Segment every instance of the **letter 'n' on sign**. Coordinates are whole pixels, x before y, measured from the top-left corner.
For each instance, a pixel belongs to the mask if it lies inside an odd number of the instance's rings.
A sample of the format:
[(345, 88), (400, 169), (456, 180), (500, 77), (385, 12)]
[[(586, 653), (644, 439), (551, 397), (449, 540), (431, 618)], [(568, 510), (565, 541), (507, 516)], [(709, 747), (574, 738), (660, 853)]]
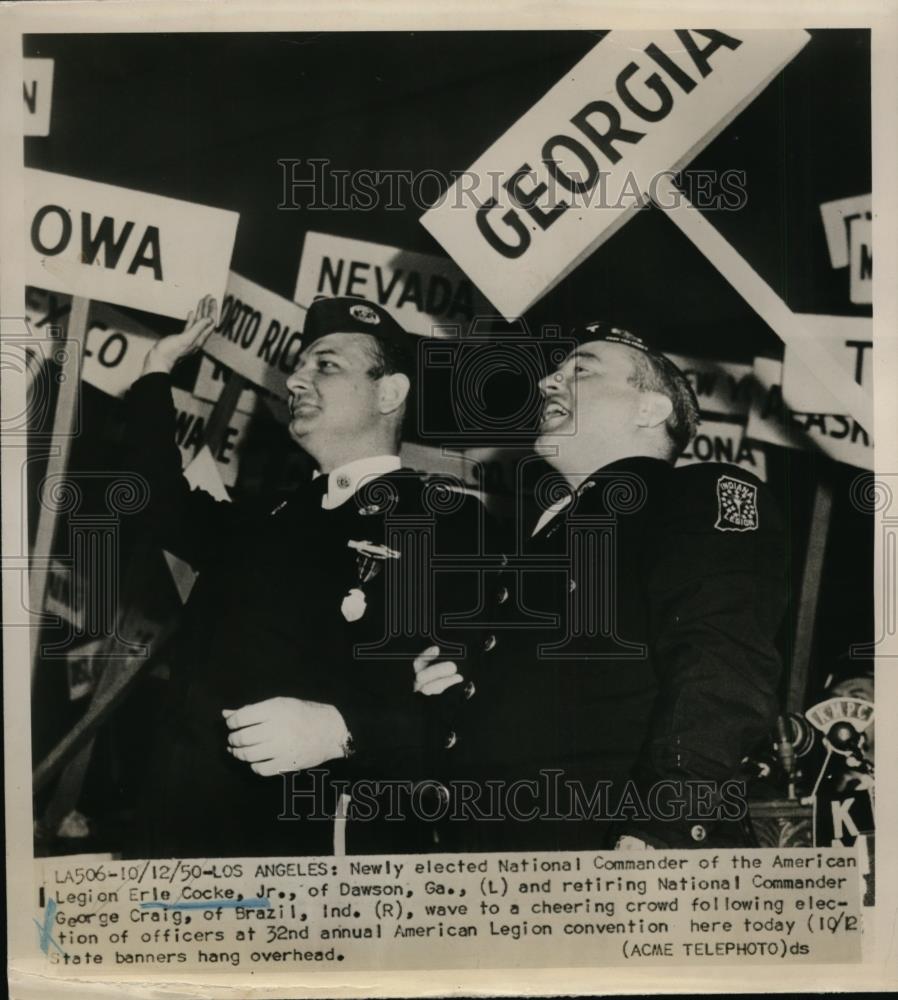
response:
[(23, 58), (24, 136), (45, 137), (50, 134), (50, 125), (54, 60), (46, 58)]
[(810, 36), (804, 30), (660, 30), (647, 32), (611, 31), (461, 176), (421, 222), (507, 320), (521, 315), (625, 223), (639, 198), (652, 198), (657, 177), (681, 170), (739, 113), (806, 44)]
[(25, 169), (26, 249), (26, 283), (35, 287), (184, 319), (202, 295), (210, 292), (222, 303), (238, 219), (237, 213), (35, 169)]

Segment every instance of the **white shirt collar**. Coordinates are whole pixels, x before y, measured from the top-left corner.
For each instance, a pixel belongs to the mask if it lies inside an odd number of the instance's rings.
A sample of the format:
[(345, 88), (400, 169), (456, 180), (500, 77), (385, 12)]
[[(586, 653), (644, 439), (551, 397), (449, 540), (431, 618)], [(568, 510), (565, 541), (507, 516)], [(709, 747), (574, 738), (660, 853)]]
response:
[[(351, 461), (331, 471), (328, 475), (328, 489), (322, 500), (322, 508), (333, 509), (340, 506), (354, 494), (363, 480), (378, 477), (395, 471), (401, 468), (401, 458), (397, 455), (378, 455)], [(322, 473), (316, 469), (313, 473), (313, 479), (317, 479)]]

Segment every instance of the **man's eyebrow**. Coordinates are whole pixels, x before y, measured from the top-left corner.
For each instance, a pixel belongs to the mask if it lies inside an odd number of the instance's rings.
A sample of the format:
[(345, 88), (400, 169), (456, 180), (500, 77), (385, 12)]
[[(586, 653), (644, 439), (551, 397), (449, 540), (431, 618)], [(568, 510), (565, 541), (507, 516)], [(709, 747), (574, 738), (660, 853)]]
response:
[(601, 357), (592, 351), (580, 348), (573, 352), (570, 356), (569, 360), (576, 360), (581, 358), (585, 358), (591, 360), (596, 361), (601, 363)]

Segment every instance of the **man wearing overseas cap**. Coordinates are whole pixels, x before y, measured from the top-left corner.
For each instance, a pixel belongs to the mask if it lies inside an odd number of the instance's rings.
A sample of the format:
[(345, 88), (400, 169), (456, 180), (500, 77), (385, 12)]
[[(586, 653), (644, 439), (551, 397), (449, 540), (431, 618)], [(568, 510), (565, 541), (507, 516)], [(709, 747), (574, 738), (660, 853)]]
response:
[[(483, 787), (492, 779), (516, 790), (501, 822), (466, 821), (446, 830), (447, 848), (495, 850), (702, 847), (751, 843), (739, 773), (740, 761), (770, 732), (776, 717), (780, 662), (773, 642), (786, 605), (785, 550), (781, 518), (764, 484), (742, 469), (722, 464), (673, 465), (695, 433), (699, 416), (694, 391), (676, 366), (630, 331), (597, 321), (573, 331), (578, 346), (540, 386), (544, 404), (536, 449), (560, 476), (536, 486), (543, 507), (519, 532), (531, 569), (506, 573), (505, 589), (517, 591), (506, 604), (553, 616), (557, 625), (498, 631), (492, 663), (477, 672), (478, 700), (467, 717), (455, 753), (454, 774)], [(435, 697), (464, 677), (464, 668), (430, 650), (415, 660), (416, 688)]]
[[(342, 781), (411, 779), (428, 775), (430, 750), (450, 739), (435, 703), (412, 695), (410, 659), (416, 649), (440, 634), (437, 615), (476, 608), (477, 598), (457, 574), (435, 581), (426, 571), (430, 552), (477, 552), (480, 510), (478, 500), (400, 468), (399, 443), (415, 371), (415, 342), (381, 306), (354, 298), (318, 299), (308, 308), (298, 366), (288, 378), (291, 436), (318, 465), (313, 479), (286, 498), (261, 504), (219, 502), (200, 490), (191, 491), (181, 472), (169, 373), (180, 359), (200, 349), (215, 325), (215, 303), (207, 296), (181, 334), (162, 338), (148, 355), (143, 375), (131, 388), (127, 403), (131, 464), (149, 480), (151, 500), (143, 521), (152, 538), (200, 572), (170, 651), (171, 697), (155, 746), (152, 785), (147, 792), (140, 840), (128, 852), (148, 856), (211, 856), (329, 854), (335, 850), (333, 817)], [(347, 852), (423, 850), (432, 845), (432, 830), (415, 823), (378, 822), (347, 825)], [(397, 606), (416, 618), (397, 622)]]

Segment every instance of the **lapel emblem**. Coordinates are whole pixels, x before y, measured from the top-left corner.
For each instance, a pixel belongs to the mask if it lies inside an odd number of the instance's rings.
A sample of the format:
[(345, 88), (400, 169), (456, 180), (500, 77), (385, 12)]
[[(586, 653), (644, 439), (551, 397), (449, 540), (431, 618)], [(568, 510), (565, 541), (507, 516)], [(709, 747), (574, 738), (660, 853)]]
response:
[(757, 487), (729, 476), (724, 475), (717, 480), (718, 516), (714, 527), (721, 531), (750, 531), (758, 529), (759, 523), (757, 504)]
[(368, 541), (361, 541), (349, 540), (346, 544), (357, 552), (357, 563), (360, 583), (366, 583), (380, 572), (381, 564), (388, 559), (400, 559), (400, 553), (384, 545), (375, 544)]

